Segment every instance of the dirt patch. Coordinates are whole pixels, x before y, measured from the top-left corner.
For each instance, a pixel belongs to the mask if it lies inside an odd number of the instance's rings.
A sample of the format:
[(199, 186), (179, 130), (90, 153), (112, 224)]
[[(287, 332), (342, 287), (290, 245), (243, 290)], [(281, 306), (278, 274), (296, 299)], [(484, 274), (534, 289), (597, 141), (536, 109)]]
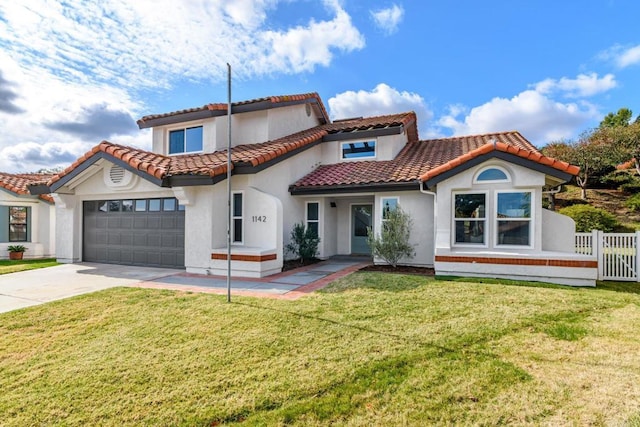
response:
[(407, 274), (429, 276), (433, 276), (435, 273), (433, 268), (420, 267), (412, 266), (402, 266), (400, 265), (394, 268), (393, 266), (387, 265), (370, 265), (358, 270), (360, 271), (364, 271), (383, 272), (388, 273)]

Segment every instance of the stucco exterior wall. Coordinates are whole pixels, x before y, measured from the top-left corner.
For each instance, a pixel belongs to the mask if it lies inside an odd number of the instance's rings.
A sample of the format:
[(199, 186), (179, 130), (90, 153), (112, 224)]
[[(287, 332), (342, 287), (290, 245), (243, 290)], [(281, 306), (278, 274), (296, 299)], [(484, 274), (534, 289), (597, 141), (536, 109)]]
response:
[(542, 209), (542, 251), (551, 251), (575, 253), (575, 221), (569, 217), (546, 209)]
[[(436, 274), (443, 275), (489, 277), (548, 282), (576, 286), (594, 286), (597, 275), (597, 263), (594, 257), (574, 254), (572, 247), (574, 243), (573, 224), (561, 216), (542, 209), (542, 189), (545, 183), (544, 174), (521, 166), (495, 159), (469, 169), (437, 184), (437, 222), (435, 264)], [(531, 246), (519, 246), (497, 245), (497, 236), (495, 228), (496, 191), (520, 190), (531, 192)], [(483, 245), (456, 245), (453, 224), (454, 201), (453, 196), (457, 191), (487, 194), (487, 242)], [(509, 175), (512, 181), (484, 184), (472, 183), (477, 173), (488, 166), (502, 167)]]
[[(437, 184), (437, 192), (438, 196), (437, 213), (436, 252), (440, 249), (450, 250), (454, 246), (453, 215), (453, 193), (460, 191), (487, 192), (487, 205), (492, 208), (486, 212), (493, 211), (495, 206), (495, 190), (524, 190), (532, 192), (532, 201), (531, 210), (532, 214), (531, 227), (533, 231), (532, 236), (532, 248), (518, 248), (517, 251), (542, 251), (542, 229), (541, 225), (542, 217), (541, 194), (545, 179), (544, 174), (524, 167), (499, 160), (491, 160), (469, 169)], [(509, 174), (512, 182), (483, 184), (474, 184), (473, 180), (477, 172), (489, 166), (496, 166), (504, 168)], [(487, 223), (489, 230), (487, 236), (487, 249), (493, 248), (495, 244), (495, 236), (493, 220), (488, 216)], [(456, 250), (465, 251), (465, 246), (456, 246)], [(468, 249), (477, 251), (477, 246)]]
[[(52, 231), (55, 226), (55, 206), (51, 204), (29, 196), (18, 196), (6, 191), (0, 190), (0, 206), (11, 206), (28, 207), (30, 216), (28, 224), (28, 234), (29, 240), (26, 242), (8, 242), (8, 230), (5, 242), (0, 240), (0, 259), (7, 259), (9, 256), (6, 248), (10, 245), (18, 244), (26, 246), (28, 248), (22, 257), (27, 258), (36, 258), (51, 257), (55, 256), (55, 241), (52, 237)], [(8, 225), (8, 215), (6, 219)]]
[(53, 194), (56, 205), (55, 209), (56, 225), (56, 257), (59, 262), (67, 263), (78, 262), (82, 260), (82, 253), (83, 233), (82, 229), (83, 211), (83, 201), (88, 200), (117, 199), (135, 199), (155, 197), (177, 197), (172, 189), (159, 187), (152, 183), (135, 175), (131, 176), (130, 185), (122, 188), (108, 186), (105, 181), (105, 169), (109, 169), (113, 164), (105, 161), (94, 166), (91, 173), (86, 173), (82, 176), (83, 180), (74, 187), (75, 194)]
[(285, 107), (271, 109), (267, 110), (268, 114), (268, 129), (267, 138), (260, 142), (277, 139), (297, 132), (317, 126), (320, 122), (314, 114), (309, 103), (304, 105), (296, 105)]
[[(433, 196), (422, 193), (418, 191), (405, 191), (401, 192), (390, 192), (376, 193), (375, 198), (374, 221), (374, 231), (378, 232), (382, 226), (382, 211), (384, 198), (398, 198), (398, 205), (412, 218), (412, 226), (410, 240), (410, 244), (414, 246), (415, 254), (414, 258), (404, 258), (400, 260), (400, 264), (405, 265), (412, 265), (432, 267), (434, 255), (434, 211)], [(374, 263), (379, 264), (385, 263), (384, 260), (376, 258)]]
[[(392, 160), (399, 153), (406, 143), (406, 134), (393, 135), (367, 138), (361, 138), (349, 140), (331, 141), (322, 142), (322, 154), (319, 160), (323, 164), (332, 164), (345, 161), (368, 160), (375, 161)], [(368, 141), (376, 141), (376, 154), (375, 158), (344, 160), (341, 158), (342, 154), (341, 150), (342, 144), (352, 142), (365, 142)]]

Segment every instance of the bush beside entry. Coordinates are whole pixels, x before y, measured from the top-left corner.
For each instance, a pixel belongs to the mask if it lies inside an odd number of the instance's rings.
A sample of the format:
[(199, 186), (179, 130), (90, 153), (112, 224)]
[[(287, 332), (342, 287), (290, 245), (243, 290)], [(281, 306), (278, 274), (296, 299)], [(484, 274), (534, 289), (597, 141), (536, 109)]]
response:
[(290, 243), (286, 245), (286, 250), (299, 258), (301, 263), (316, 257), (320, 240), (315, 230), (305, 227), (305, 225), (301, 223), (294, 224), (294, 226), (290, 236)]
[(402, 210), (399, 205), (396, 208), (385, 213), (379, 235), (376, 235), (370, 227), (368, 230), (367, 242), (374, 256), (382, 259), (395, 268), (398, 264), (399, 260), (404, 257), (411, 258), (415, 256), (414, 246), (409, 243), (410, 234), (413, 223), (409, 215)]

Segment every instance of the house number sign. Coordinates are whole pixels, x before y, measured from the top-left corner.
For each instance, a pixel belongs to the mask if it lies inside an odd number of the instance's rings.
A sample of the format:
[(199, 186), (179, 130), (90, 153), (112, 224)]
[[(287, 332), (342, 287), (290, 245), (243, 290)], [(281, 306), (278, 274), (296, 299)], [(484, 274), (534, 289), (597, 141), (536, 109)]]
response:
[(259, 222), (266, 223), (267, 221), (267, 217), (263, 215), (260, 215), (256, 216), (252, 216), (252, 222), (257, 223), (255, 222)]

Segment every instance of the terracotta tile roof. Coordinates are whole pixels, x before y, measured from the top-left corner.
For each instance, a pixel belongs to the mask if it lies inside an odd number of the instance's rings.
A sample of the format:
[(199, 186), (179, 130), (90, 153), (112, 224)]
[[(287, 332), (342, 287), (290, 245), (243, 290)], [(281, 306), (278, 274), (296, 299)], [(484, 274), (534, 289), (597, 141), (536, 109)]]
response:
[[(131, 147), (116, 144), (103, 140), (101, 143), (83, 155), (62, 172), (52, 177), (47, 183), (49, 187), (64, 178), (85, 162), (89, 161), (100, 152), (105, 153), (124, 162), (132, 168), (157, 179), (162, 179), (173, 176), (184, 175), (193, 175), (214, 177), (227, 174), (227, 151), (223, 150), (212, 153), (166, 156)], [(232, 147), (232, 169), (239, 165), (248, 164), (255, 167), (290, 152), (321, 140), (328, 132), (321, 127), (317, 127), (268, 142), (257, 144), (249, 144)]]
[[(30, 195), (28, 188), (29, 185), (41, 184), (45, 183), (55, 175), (53, 174), (39, 174), (35, 173), (31, 174), (17, 174), (1, 173), (0, 171), (0, 187), (17, 195)], [(49, 195), (41, 195), (38, 197), (50, 203), (53, 203), (53, 198)]]
[(336, 121), (323, 126), (330, 134), (379, 129), (401, 125), (405, 126), (408, 133), (408, 141), (418, 141), (417, 121), (415, 112), (406, 112), (397, 114), (362, 118), (356, 118)]
[[(295, 101), (303, 101), (309, 99), (315, 99), (324, 117), (328, 119), (328, 115), (323, 103), (318, 93), (315, 92), (311, 93), (266, 97), (236, 102), (232, 102), (232, 108), (234, 107), (252, 104), (257, 104), (263, 102), (269, 102), (272, 104), (277, 104)], [(149, 115), (143, 117), (137, 121), (138, 125), (142, 125), (146, 122), (156, 119), (204, 111), (222, 111), (226, 113), (227, 107), (227, 103), (211, 103), (203, 106), (175, 111), (166, 113)]]
[(170, 161), (169, 157), (130, 147), (116, 144), (107, 141), (103, 141), (86, 153), (64, 170), (50, 179), (47, 184), (50, 186), (66, 176), (75, 170), (79, 166), (99, 153), (103, 152), (123, 161), (133, 168), (141, 171), (157, 178), (162, 178), (167, 172)]
[(579, 169), (566, 163), (542, 156), (537, 149), (517, 131), (506, 132), (408, 142), (394, 160), (386, 161), (353, 161), (321, 166), (292, 185), (292, 189), (307, 189), (336, 186), (362, 185), (415, 182), (419, 179), (424, 181), (482, 154), (495, 150), (508, 152), (555, 168), (575, 175)]
[[(424, 182), (456, 167), (472, 159), (494, 151), (499, 151), (509, 153), (525, 159), (531, 160), (537, 163), (554, 168), (560, 171), (575, 175), (579, 172), (580, 168), (565, 162), (544, 156), (518, 133), (516, 133), (522, 140), (515, 144), (509, 143), (514, 140), (505, 143), (497, 138), (492, 141), (464, 153), (422, 174), (419, 179)], [(526, 141), (526, 144), (521, 143)]]

